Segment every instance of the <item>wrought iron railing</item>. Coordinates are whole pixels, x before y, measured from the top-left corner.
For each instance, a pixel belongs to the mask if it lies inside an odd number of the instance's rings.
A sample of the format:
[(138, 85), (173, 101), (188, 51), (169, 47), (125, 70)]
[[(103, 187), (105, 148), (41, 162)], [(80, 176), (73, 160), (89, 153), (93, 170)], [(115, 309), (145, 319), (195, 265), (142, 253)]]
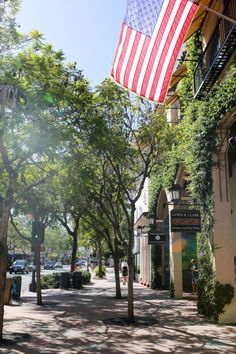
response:
[[(198, 63), (194, 73), (194, 83), (195, 97), (199, 95), (203, 90), (208, 90), (212, 87), (216, 80), (236, 46), (236, 25), (228, 20), (221, 18), (218, 23), (209, 42), (204, 51)], [(236, 19), (236, 1), (229, 1), (228, 5), (224, 11), (224, 15)]]

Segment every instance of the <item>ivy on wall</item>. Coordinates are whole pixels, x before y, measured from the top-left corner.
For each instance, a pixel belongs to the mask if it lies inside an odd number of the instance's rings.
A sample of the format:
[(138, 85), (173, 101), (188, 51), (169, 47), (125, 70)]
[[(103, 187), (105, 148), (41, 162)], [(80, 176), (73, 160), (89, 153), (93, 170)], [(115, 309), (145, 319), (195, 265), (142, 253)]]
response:
[(203, 204), (202, 209), (202, 230), (201, 234), (198, 238), (198, 248), (199, 270), (200, 274), (198, 288), (198, 309), (200, 313), (206, 316), (217, 320), (219, 315), (223, 312), (224, 305), (230, 302), (233, 296), (232, 287), (228, 284), (223, 285), (216, 282), (212, 264), (212, 253), (210, 241), (214, 223), (214, 208), (212, 196), (212, 153), (216, 151), (218, 144), (217, 129), (226, 113), (236, 106), (236, 98), (235, 94), (236, 88), (236, 66), (232, 66), (227, 78), (212, 91), (211, 94), (200, 102), (193, 101), (192, 105), (195, 116), (195, 120), (192, 126), (192, 143), (189, 147), (189, 155), (186, 161), (187, 171), (190, 177), (189, 191), (193, 198), (198, 203)]
[(152, 278), (151, 285), (152, 289), (160, 289), (161, 279), (160, 275), (158, 271), (158, 267), (160, 252), (158, 255), (158, 250), (156, 245), (153, 245), (151, 249), (151, 259), (152, 257), (151, 264), (152, 264), (151, 271), (151, 280)]
[(193, 94), (193, 71), (197, 61), (201, 52), (201, 39), (198, 33), (189, 42), (187, 47), (188, 69), (187, 76), (179, 84), (178, 91), (181, 107), (181, 112), (184, 118), (177, 126), (171, 128), (171, 144), (169, 144), (169, 150), (164, 153), (161, 165), (158, 165), (157, 169), (151, 179), (151, 203), (156, 203), (156, 192), (162, 188), (168, 188), (172, 183), (175, 177), (176, 169), (179, 164), (184, 164), (188, 180), (188, 191), (192, 198), (196, 204), (201, 204), (202, 224), (202, 230), (197, 239), (197, 246), (199, 273), (198, 296), (198, 312), (217, 321), (219, 314), (223, 312), (224, 305), (228, 303), (232, 300), (234, 293), (232, 286), (228, 284), (221, 284), (216, 281), (212, 261), (212, 246), (210, 242), (214, 223), (214, 207), (212, 195), (212, 155), (216, 150), (219, 143), (216, 131), (220, 124), (226, 113), (231, 111), (236, 105), (236, 65), (232, 65), (229, 69), (225, 78), (221, 83), (217, 84), (211, 92), (206, 94), (200, 99), (194, 99)]

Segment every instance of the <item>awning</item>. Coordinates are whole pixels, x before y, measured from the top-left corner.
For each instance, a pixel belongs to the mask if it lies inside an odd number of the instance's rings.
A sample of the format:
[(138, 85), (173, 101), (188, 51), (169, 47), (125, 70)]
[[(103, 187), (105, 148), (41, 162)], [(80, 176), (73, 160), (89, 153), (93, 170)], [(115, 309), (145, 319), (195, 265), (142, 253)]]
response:
[(178, 97), (177, 93), (175, 89), (173, 89), (176, 84), (186, 75), (187, 68), (185, 63), (183, 63), (172, 75), (171, 80), (169, 84), (169, 87), (168, 92), (166, 97), (165, 102), (166, 105), (173, 104), (176, 100)]
[[(173, 72), (169, 85), (168, 89), (168, 93), (166, 98), (165, 100), (165, 104), (169, 104), (174, 102), (177, 98), (177, 95), (175, 91), (171, 92), (172, 88), (186, 75), (187, 68), (185, 63), (184, 63), (178, 67), (178, 69)], [(192, 22), (189, 28), (185, 37), (185, 41), (187, 41), (201, 26), (207, 14), (207, 11), (199, 6), (198, 10), (196, 12)], [(203, 0), (199, 1), (199, 3), (204, 5), (205, 6), (210, 7), (212, 3), (215, 0)]]
[(187, 68), (185, 63), (183, 64), (175, 71), (174, 72), (172, 75), (169, 85), (169, 91), (170, 91), (172, 87), (176, 85), (183, 77), (185, 77), (186, 72)]
[(142, 213), (140, 217), (137, 220), (134, 225), (134, 229), (136, 229), (140, 227), (142, 227), (149, 224), (148, 216), (148, 212), (143, 212), (145, 213)]
[[(186, 34), (185, 39), (184, 41), (188, 40), (201, 26), (207, 14), (207, 11), (199, 6), (198, 9), (195, 14), (191, 24)], [(205, 6), (210, 7), (211, 3), (212, 5), (213, 0), (202, 0), (198, 2), (200, 3), (198, 4), (202, 4)]]
[(170, 94), (169, 92), (165, 100), (165, 105), (169, 105), (174, 103), (178, 98), (178, 95), (176, 91), (171, 94), (171, 92)]

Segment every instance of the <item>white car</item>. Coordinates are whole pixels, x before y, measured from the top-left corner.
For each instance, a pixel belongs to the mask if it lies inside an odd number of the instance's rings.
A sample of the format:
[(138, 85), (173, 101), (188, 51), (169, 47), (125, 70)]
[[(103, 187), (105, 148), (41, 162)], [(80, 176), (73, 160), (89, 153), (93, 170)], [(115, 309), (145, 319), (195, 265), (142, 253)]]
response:
[(62, 262), (56, 262), (54, 266), (54, 269), (59, 268), (63, 268)]

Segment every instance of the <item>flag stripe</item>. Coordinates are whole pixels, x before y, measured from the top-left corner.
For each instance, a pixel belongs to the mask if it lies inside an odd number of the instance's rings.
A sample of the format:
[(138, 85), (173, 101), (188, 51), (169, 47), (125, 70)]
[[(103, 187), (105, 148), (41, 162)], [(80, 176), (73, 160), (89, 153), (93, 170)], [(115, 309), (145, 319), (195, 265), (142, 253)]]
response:
[(128, 88), (132, 89), (133, 85), (134, 75), (135, 77), (135, 72), (139, 62), (139, 58), (142, 58), (142, 51), (144, 54), (145, 50), (145, 41), (147, 41), (147, 37), (143, 35), (139, 32), (137, 33), (140, 34), (140, 37), (139, 41), (137, 36), (136, 39), (135, 44), (136, 52), (134, 57), (131, 61), (129, 67), (130, 72), (127, 72), (127, 76), (129, 77), (128, 84)]
[[(191, 8), (191, 3), (187, 2), (184, 6), (183, 2), (175, 14), (175, 20), (174, 20), (164, 47), (163, 54), (159, 63), (159, 65), (155, 73), (153, 79), (149, 81), (152, 85), (151, 92), (150, 91), (146, 94), (150, 95), (150, 99), (153, 99), (159, 97), (160, 92), (163, 91), (163, 82), (166, 77), (171, 75), (173, 67), (172, 68), (167, 64), (172, 63), (174, 66), (179, 49), (180, 45), (181, 47), (182, 40), (180, 40), (181, 32), (185, 19), (186, 15), (189, 11), (189, 5)], [(166, 71), (169, 66), (169, 72)], [(158, 91), (155, 93), (156, 89)]]
[(131, 78), (131, 71), (133, 67), (135, 62), (135, 57), (137, 61), (138, 55), (138, 53), (140, 53), (142, 43), (141, 38), (142, 34), (139, 32), (133, 31), (134, 35), (134, 39), (132, 48), (129, 55), (129, 59), (127, 64), (126, 67), (124, 81), (124, 85), (125, 87), (129, 87), (129, 83), (132, 79)]
[[(139, 32), (123, 23), (117, 50), (113, 64), (112, 75), (117, 82), (134, 92), (142, 96), (160, 103), (164, 101), (168, 87), (169, 82), (176, 59), (187, 30), (190, 24), (198, 5), (191, 0), (164, 0), (162, 4), (162, 8), (156, 21), (156, 25), (151, 36)], [(137, 5), (144, 6), (142, 2), (137, 1)]]
[[(130, 29), (130, 37), (128, 41), (127, 49), (125, 55), (122, 65), (121, 69), (121, 73), (120, 82), (121, 84), (126, 86), (127, 86), (127, 84), (125, 85), (124, 80), (125, 73), (127, 72), (128, 68), (128, 62), (130, 62), (132, 56), (132, 52), (135, 39), (135, 37), (137, 34), (138, 33)], [(126, 78), (126, 83), (128, 80), (126, 76)]]
[(160, 42), (159, 32), (161, 35), (162, 31), (162, 19), (165, 18), (164, 16), (168, 7), (168, 1), (165, 1), (161, 10), (160, 16), (159, 17), (153, 34), (151, 38), (149, 47), (145, 57), (145, 59), (143, 63), (141, 72), (139, 77), (137, 89), (137, 93), (141, 93), (142, 84), (145, 79), (146, 79), (145, 75), (146, 69), (147, 71), (148, 62), (152, 60), (152, 51), (154, 46), (156, 47), (158, 42), (156, 41), (159, 40)]
[(128, 27), (123, 23), (119, 39), (119, 42), (115, 58), (114, 59), (112, 74), (113, 77), (117, 79), (116, 74), (117, 76), (117, 68), (119, 60), (120, 57), (123, 49), (123, 44), (125, 40), (126, 34), (126, 30), (127, 32)]
[(156, 45), (154, 47), (146, 70), (146, 74), (144, 78), (141, 93), (142, 96), (149, 95), (151, 89), (152, 83), (153, 78), (158, 67), (162, 66), (166, 53), (165, 49), (169, 47), (168, 46), (170, 38), (173, 34), (173, 31), (171, 31), (171, 27), (175, 25), (176, 23), (175, 19), (179, 3), (182, 0), (179, 0), (177, 4), (174, 0), (170, 1), (166, 10), (165, 14), (163, 14), (164, 18), (162, 22), (162, 25), (158, 34), (155, 41)]
[(118, 62), (116, 71), (117, 73), (117, 78), (118, 82), (122, 85), (121, 81), (120, 80), (122, 71), (122, 67), (125, 59), (127, 50), (129, 46), (129, 41), (131, 36), (132, 30), (131, 28), (127, 27), (126, 26), (126, 31), (124, 31), (124, 39), (122, 42), (122, 49), (120, 53), (120, 56)]
[[(169, 80), (168, 78), (171, 76), (180, 48), (184, 40), (185, 35), (189, 26), (191, 22), (191, 20), (195, 12), (195, 4), (191, 6), (190, 15), (184, 23), (182, 27), (182, 29), (178, 39), (172, 52), (170, 50), (169, 53), (170, 57), (168, 62), (167, 63), (166, 73), (165, 78), (164, 76), (162, 80), (161, 90), (155, 94), (154, 99), (155, 100), (159, 99), (162, 102), (164, 102), (168, 88)], [(154, 81), (155, 83), (155, 78)]]
[(132, 85), (133, 86), (128, 88), (132, 90), (135, 92), (137, 92), (138, 78), (139, 78), (142, 67), (142, 64), (145, 58), (147, 51), (149, 47), (150, 41), (150, 37), (145, 36), (145, 38), (139, 60), (137, 62), (137, 67), (133, 66), (134, 75)]

